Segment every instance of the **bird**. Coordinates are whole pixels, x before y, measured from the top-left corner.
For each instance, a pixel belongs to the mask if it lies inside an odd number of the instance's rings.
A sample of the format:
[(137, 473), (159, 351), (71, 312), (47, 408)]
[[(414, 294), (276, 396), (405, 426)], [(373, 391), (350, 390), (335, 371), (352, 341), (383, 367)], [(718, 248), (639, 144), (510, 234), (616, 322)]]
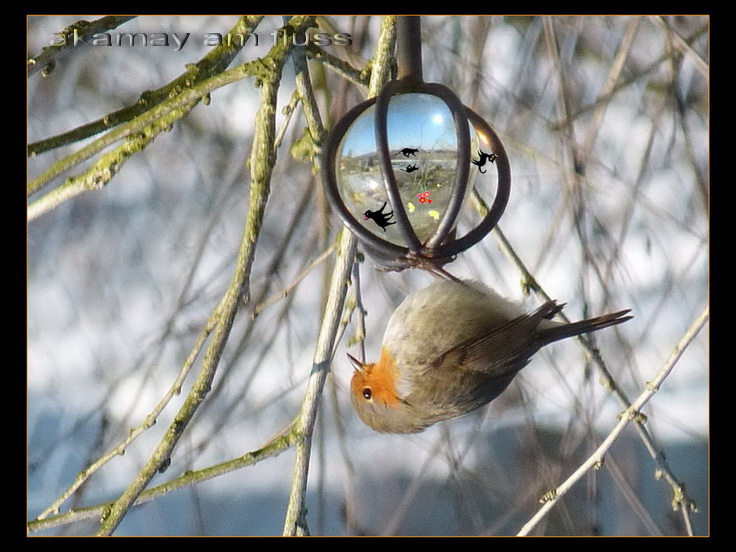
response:
[(441, 279), (409, 295), (393, 313), (387, 323), (378, 361), (365, 364), (348, 354), (354, 369), (350, 384), (351, 402), (359, 418), (370, 428), (381, 433), (404, 434), (417, 433), (439, 422), (464, 415), (489, 403), (502, 393), (538, 350), (552, 342), (620, 324), (632, 318), (629, 309), (571, 323), (550, 320), (565, 306), (549, 300), (532, 312), (526, 313), (521, 306), (503, 297), (481, 282), (469, 280)]

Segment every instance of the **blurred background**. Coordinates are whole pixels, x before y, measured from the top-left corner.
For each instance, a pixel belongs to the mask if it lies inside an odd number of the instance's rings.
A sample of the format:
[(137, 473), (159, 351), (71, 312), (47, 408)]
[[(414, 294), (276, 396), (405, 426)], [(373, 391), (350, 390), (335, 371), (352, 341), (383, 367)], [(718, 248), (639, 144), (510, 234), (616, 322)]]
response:
[[(497, 131), (507, 149), (513, 174), (511, 198), (499, 229), (447, 267), (456, 276), (478, 279), (531, 309), (540, 303), (507, 250), (510, 246), (546, 293), (563, 303), (571, 320), (631, 307), (634, 320), (595, 335), (595, 343), (620, 389), (631, 401), (643, 391), (708, 302), (709, 24), (708, 17), (506, 17), (424, 16), (422, 23), (425, 80), (447, 84)], [(171, 386), (231, 279), (248, 209), (250, 147), (260, 90), (251, 77), (223, 87), (125, 164), (105, 188), (75, 198), (28, 222), (28, 520), (36, 518), (71, 485), (77, 474), (110, 451), (147, 417)], [(622, 408), (602, 384), (580, 345), (572, 340), (542, 350), (505, 393), (488, 407), (412, 436), (381, 435), (365, 427), (354, 414), (347, 394), (351, 370), (344, 353), (358, 351), (354, 319), (340, 341), (321, 403), (311, 458), (307, 522), (316, 535), (515, 535), (539, 508), (539, 497), (566, 479), (611, 431)], [(335, 256), (329, 253), (341, 224), (329, 210), (313, 165), (290, 152), (307, 127), (300, 107), (290, 119), (282, 112), (295, 90), (293, 68), (288, 62), (280, 86), (276, 128), (284, 132), (251, 277), (251, 300), (238, 315), (211, 392), (176, 448), (169, 469), (152, 480), (152, 486), (258, 449), (299, 414)], [(136, 102), (142, 93), (166, 85), (209, 52), (203, 35), (229, 32), (238, 17), (141, 16), (109, 32), (192, 34), (183, 46), (80, 46), (59, 61), (51, 74), (28, 77), (28, 144), (74, 129)], [(601, 469), (587, 473), (532, 531), (541, 535), (686, 535), (683, 517), (671, 507), (673, 492), (635, 429), (629, 426), (611, 448)], [(295, 456), (289, 451), (132, 509), (116, 535), (281, 535)], [(647, 430), (699, 511), (690, 515), (694, 535), (708, 533), (708, 326), (704, 327), (644, 410)], [(164, 434), (195, 376), (190, 376), (155, 424), (97, 472), (62, 506), (62, 511), (114, 500), (124, 491)], [(431, 282), (431, 275), (414, 271), (379, 273), (369, 258), (360, 264), (360, 290), (366, 315), (365, 348), (368, 359), (376, 358), (387, 319), (406, 294)], [(375, 53), (381, 17), (324, 17), (320, 26), (351, 35), (352, 45), (326, 45), (323, 51), (360, 69)], [(366, 96), (364, 90), (318, 61), (309, 61), (312, 81), (326, 128)], [(28, 17), (28, 55), (36, 56), (66, 27), (89, 16)], [(230, 66), (267, 55), (282, 17), (265, 17)], [(28, 158), (29, 181), (95, 137)], [(94, 535), (99, 522), (93, 519), (57, 526), (34, 535)], [(29, 198), (31, 203), (70, 174), (65, 174)]]

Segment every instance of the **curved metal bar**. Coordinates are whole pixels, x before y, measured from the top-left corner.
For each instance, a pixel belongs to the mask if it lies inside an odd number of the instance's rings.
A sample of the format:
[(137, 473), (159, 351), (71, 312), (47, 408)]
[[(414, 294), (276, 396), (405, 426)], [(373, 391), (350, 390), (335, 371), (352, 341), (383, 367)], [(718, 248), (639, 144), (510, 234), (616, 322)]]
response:
[[(462, 104), (458, 97), (446, 86), (436, 83), (424, 83), (422, 73), (421, 24), (419, 16), (401, 16), (398, 21), (397, 55), (399, 59), (399, 78), (386, 84), (378, 95), (355, 106), (336, 123), (323, 145), (321, 173), (324, 187), (329, 200), (340, 219), (362, 242), (367, 252), (387, 270), (402, 270), (413, 266), (434, 271), (442, 270), (442, 266), (479, 241), (495, 227), (504, 212), (510, 196), (511, 172), (507, 155), (500, 140), (491, 127), (476, 113)], [(455, 179), (449, 203), (437, 227), (423, 245), (410, 223), (400, 195), (391, 161), (388, 137), (388, 110), (392, 96), (408, 92), (426, 93), (441, 98), (452, 114), (456, 130), (457, 158)], [(337, 150), (344, 135), (355, 120), (372, 105), (375, 109), (374, 126), (377, 154), (387, 196), (396, 220), (396, 228), (402, 236), (406, 246), (393, 243), (370, 231), (355, 218), (345, 205), (338, 189), (336, 160)], [(497, 186), (493, 204), (481, 223), (459, 239), (454, 238), (455, 223), (465, 198), (470, 168), (470, 124), (490, 141), (492, 151), (496, 156)]]
[(401, 199), (393, 169), (388, 138), (388, 111), (391, 98), (406, 89), (409, 85), (405, 81), (396, 80), (388, 82), (376, 98), (375, 107), (375, 136), (378, 155), (387, 195), (391, 204), (397, 224), (397, 228), (402, 234), (409, 250), (416, 252), (421, 251), (422, 245), (410, 223)]
[[(337, 122), (324, 143), (322, 158), (322, 179), (328, 198), (340, 219), (363, 243), (367, 252), (389, 270), (400, 270), (411, 267), (439, 266), (453, 260), (456, 255), (466, 250), (479, 241), (495, 227), (506, 208), (510, 196), (511, 170), (507, 154), (500, 139), (489, 125), (474, 111), (464, 106), (466, 118), (460, 117), (452, 107), (459, 143), (458, 152), (469, 151), (469, 120), (480, 134), (486, 136), (491, 145), (491, 149), (497, 156), (495, 162), (498, 178), (494, 201), (489, 211), (480, 224), (460, 238), (443, 242), (450, 232), (461, 207), (467, 184), (469, 164), (458, 159), (458, 171), (451, 201), (438, 228), (423, 247), (409, 222), (399, 195), (390, 161), (390, 154), (387, 141), (387, 111), (382, 120), (384, 124), (379, 126), (378, 111), (376, 115), (377, 147), (387, 192), (397, 219), (397, 225), (410, 247), (405, 247), (388, 241), (375, 234), (360, 224), (345, 205), (339, 192), (336, 179), (337, 170), (336, 155), (341, 139), (357, 117), (377, 101), (377, 96), (355, 106)], [(428, 82), (418, 87), (406, 82), (394, 81), (383, 99), (386, 111), (391, 95), (409, 91), (441, 92), (439, 87), (430, 86)], [(467, 136), (462, 130), (463, 125), (457, 120), (464, 120)], [(467, 137), (468, 143), (464, 145), (462, 135)], [(378, 127), (383, 129), (379, 138)]]
[(467, 115), (465, 107), (451, 89), (441, 84), (435, 83), (425, 83), (417, 87), (417, 91), (431, 94), (442, 99), (452, 114), (456, 131), (457, 151), (456, 172), (450, 201), (437, 228), (430, 237), (426, 240), (424, 249), (429, 254), (433, 254), (435, 249), (441, 245), (453, 228), (465, 198), (470, 167), (470, 133)]
[(358, 116), (375, 103), (375, 97), (359, 104), (346, 113), (342, 118), (338, 120), (324, 142), (321, 158), (321, 174), (325, 191), (329, 200), (338, 216), (347, 227), (363, 242), (371, 243), (374, 251), (382, 257), (393, 259), (407, 256), (408, 249), (392, 243), (379, 237), (371, 232), (358, 222), (345, 205), (339, 192), (336, 177), (338, 168), (336, 164), (337, 149), (343, 136)]
[(454, 255), (469, 248), (482, 239), (496, 226), (506, 208), (510, 196), (511, 182), (511, 170), (507, 154), (500, 139), (487, 122), (471, 109), (466, 107), (467, 115), (476, 129), (487, 137), (491, 144), (491, 151), (497, 155), (495, 163), (498, 176), (496, 192), (493, 204), (482, 222), (462, 237), (449, 243), (439, 246), (435, 252), (441, 257)]

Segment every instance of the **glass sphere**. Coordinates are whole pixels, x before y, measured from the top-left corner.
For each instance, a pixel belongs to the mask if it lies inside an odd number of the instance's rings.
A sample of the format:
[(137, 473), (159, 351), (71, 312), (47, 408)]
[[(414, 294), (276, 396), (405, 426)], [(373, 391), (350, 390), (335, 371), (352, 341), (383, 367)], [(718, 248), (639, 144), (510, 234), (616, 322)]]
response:
[[(387, 133), (392, 167), (405, 212), (419, 240), (424, 244), (437, 228), (451, 198), (459, 159), (455, 126), (451, 111), (440, 97), (423, 93), (406, 93), (390, 97), (387, 116)], [(347, 208), (356, 220), (364, 222), (367, 228), (376, 235), (398, 245), (406, 245), (394, 217), (382, 175), (375, 137), (375, 106), (373, 104), (360, 114), (345, 133), (337, 150), (337, 183), (339, 192)], [(479, 143), (474, 127), (470, 125), (470, 151), (465, 159), (473, 160), (479, 150)], [(472, 192), (474, 180), (478, 172), (470, 168), (465, 200)]]

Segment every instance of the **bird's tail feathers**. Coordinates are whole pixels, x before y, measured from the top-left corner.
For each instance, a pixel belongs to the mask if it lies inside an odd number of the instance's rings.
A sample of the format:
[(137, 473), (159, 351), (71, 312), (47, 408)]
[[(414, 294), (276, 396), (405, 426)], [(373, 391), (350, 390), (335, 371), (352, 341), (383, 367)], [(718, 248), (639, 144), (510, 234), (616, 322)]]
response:
[(572, 323), (556, 325), (552, 327), (546, 328), (540, 332), (540, 337), (547, 343), (595, 331), (623, 323), (633, 318), (633, 316), (629, 315), (630, 309), (626, 309), (620, 311)]

